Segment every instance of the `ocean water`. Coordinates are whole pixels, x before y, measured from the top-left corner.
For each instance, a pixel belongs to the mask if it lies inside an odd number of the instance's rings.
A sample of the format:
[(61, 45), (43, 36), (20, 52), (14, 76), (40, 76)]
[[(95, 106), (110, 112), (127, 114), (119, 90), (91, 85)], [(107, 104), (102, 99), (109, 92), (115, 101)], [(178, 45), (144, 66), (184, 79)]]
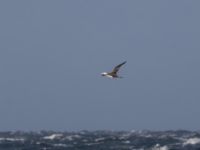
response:
[(187, 131), (183, 130), (173, 131), (149, 131), (143, 130), (145, 131), (91, 131), (69, 132), (57, 132), (51, 131), (29, 132), (24, 132), (20, 131), (12, 132), (0, 132), (0, 150), (200, 150), (200, 132), (196, 131)]

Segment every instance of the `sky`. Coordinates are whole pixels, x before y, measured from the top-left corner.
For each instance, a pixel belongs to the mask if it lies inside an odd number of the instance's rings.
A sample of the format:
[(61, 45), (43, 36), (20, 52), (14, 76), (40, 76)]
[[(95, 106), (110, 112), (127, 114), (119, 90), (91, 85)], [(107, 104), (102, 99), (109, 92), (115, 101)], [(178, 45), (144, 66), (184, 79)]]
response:
[[(36, 0), (32, 1), (22, 0), (0, 1), (0, 96), (0, 131), (16, 130), (31, 131), (47, 130), (64, 131), (97, 130), (200, 130), (199, 108), (200, 104), (200, 72), (199, 68), (200, 62), (200, 21), (199, 17), (200, 11), (200, 1), (178, 0), (174, 1), (146, 0), (100, 0), (67, 0)], [(124, 61), (128, 61), (121, 69), (119, 73), (124, 79), (110, 79), (100, 76), (102, 72), (111, 70), (116, 65)]]

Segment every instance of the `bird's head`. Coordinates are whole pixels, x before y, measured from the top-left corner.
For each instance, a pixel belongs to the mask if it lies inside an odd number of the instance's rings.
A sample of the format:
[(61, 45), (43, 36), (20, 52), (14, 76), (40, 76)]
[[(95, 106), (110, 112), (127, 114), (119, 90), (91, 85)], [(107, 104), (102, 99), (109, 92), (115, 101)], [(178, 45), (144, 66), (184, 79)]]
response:
[(108, 75), (106, 74), (108, 73), (104, 72), (100, 74), (103, 76)]

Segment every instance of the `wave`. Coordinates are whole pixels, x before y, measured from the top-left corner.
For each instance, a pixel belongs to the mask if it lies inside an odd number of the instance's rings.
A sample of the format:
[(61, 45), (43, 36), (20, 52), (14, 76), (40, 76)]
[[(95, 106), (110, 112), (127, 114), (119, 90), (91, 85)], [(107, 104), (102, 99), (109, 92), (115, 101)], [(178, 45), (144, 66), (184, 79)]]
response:
[(195, 150), (200, 149), (200, 132), (196, 131), (187, 131), (183, 130), (173, 131), (149, 131), (145, 130), (141, 131), (136, 131), (91, 131), (69, 132), (56, 132), (52, 131), (30, 132), (24, 132), (20, 131), (14, 132), (0, 132), (0, 149), (6, 150), (10, 150), (14, 148), (16, 150), (26, 149), (31, 150), (39, 150), (43, 149), (54, 150), (79, 150), (77, 149), (86, 150), (94, 149), (97, 150), (112, 150), (116, 149), (131, 150), (168, 150), (172, 149), (181, 150)]

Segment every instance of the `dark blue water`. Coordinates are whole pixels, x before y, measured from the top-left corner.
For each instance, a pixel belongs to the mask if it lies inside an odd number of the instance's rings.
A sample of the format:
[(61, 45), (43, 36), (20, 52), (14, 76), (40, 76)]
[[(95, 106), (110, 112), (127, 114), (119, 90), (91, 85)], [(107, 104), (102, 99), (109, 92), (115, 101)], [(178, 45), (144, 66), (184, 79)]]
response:
[(91, 132), (87, 131), (73, 132), (55, 132), (51, 131), (31, 132), (20, 132), (22, 131), (14, 132), (0, 132), (0, 150), (200, 150), (200, 132), (185, 131), (181, 130), (182, 131), (119, 131), (116, 132), (112, 131), (95, 131)]

